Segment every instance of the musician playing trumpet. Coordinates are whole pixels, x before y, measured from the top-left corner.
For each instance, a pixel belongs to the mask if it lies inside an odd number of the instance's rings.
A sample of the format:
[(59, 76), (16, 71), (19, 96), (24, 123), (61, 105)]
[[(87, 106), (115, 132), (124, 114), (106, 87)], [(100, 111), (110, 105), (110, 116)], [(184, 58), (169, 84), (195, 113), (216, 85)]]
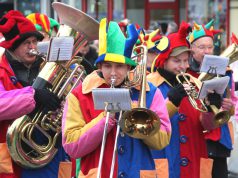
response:
[[(218, 128), (212, 130), (206, 133), (207, 146), (208, 152), (209, 157), (213, 159), (212, 178), (228, 178), (227, 159), (228, 156), (229, 158), (232, 147), (232, 142), (231, 138), (233, 138), (231, 128), (232, 124), (225, 124)], [(214, 51), (214, 35), (218, 33), (219, 31), (213, 29), (214, 23), (213, 19), (205, 25), (201, 25), (194, 23), (193, 31), (189, 34), (189, 41), (191, 44), (191, 48), (193, 51), (191, 58), (189, 60), (189, 64), (190, 66), (188, 72), (195, 77), (199, 77), (199, 69), (205, 55), (212, 55)], [(227, 92), (223, 98), (217, 93), (212, 93), (207, 96), (212, 99), (212, 103), (219, 108), (227, 111), (231, 111), (230, 114), (233, 115), (234, 106), (237, 100), (234, 93), (234, 84), (232, 74), (232, 72), (229, 68), (225, 74), (230, 77), (230, 80)], [(232, 97), (228, 97), (229, 94)]]
[[(172, 127), (172, 133), (169, 145), (162, 150), (152, 150), (152, 154), (154, 158), (159, 160), (162, 158), (167, 158), (169, 165), (169, 178), (181, 178), (179, 177), (200, 178), (201, 174), (205, 177), (209, 177), (209, 175), (204, 175), (209, 169), (210, 160), (208, 159), (205, 140), (203, 134), (203, 130), (200, 118), (205, 116), (201, 112), (192, 107), (188, 99), (187, 93), (184, 87), (190, 89), (177, 81), (176, 76), (181, 73), (185, 73), (190, 64), (188, 62), (191, 51), (189, 48), (189, 44), (186, 38), (190, 29), (190, 25), (184, 22), (182, 22), (177, 33), (170, 34), (167, 36), (169, 40), (167, 51), (160, 53), (155, 61), (156, 71), (148, 75), (147, 80), (151, 82), (161, 90), (163, 95), (166, 100)], [(203, 171), (205, 167), (206, 171)]]
[(32, 177), (37, 178), (43, 178), (45, 177), (58, 178), (59, 161), (66, 159), (62, 148), (55, 160), (50, 162), (46, 167), (35, 170), (21, 168), (14, 162), (12, 160), (7, 149), (6, 142), (6, 133), (8, 128), (14, 120), (24, 115), (32, 113), (34, 109), (36, 109), (40, 106), (44, 106), (46, 112), (49, 111), (55, 110), (60, 107), (60, 101), (58, 97), (51, 92), (45, 89), (35, 89), (31, 86), (38, 74), (40, 69), (40, 66), (43, 61), (42, 59), (29, 53), (30, 50), (37, 50), (37, 43), (43, 39), (42, 34), (38, 32), (30, 20), (26, 19), (20, 11), (11, 10), (0, 19), (0, 31), (6, 39), (0, 43), (1, 47), (5, 48), (4, 54), (0, 56), (0, 128), (1, 132), (0, 139), (0, 177), (9, 178), (28, 178)]
[[(108, 25), (105, 18), (100, 21), (99, 37), (99, 58), (95, 61), (98, 69), (86, 77), (82, 84), (75, 88), (69, 96), (65, 105), (62, 128), (63, 138), (63, 145), (66, 151), (71, 157), (76, 158), (81, 157), (81, 163), (80, 178), (88, 176), (96, 177), (98, 169), (101, 145), (103, 137), (104, 127), (106, 117), (104, 111), (95, 110), (93, 104), (92, 89), (97, 88), (110, 88), (112, 81), (112, 77), (116, 81), (112, 82), (115, 88), (119, 88), (123, 87), (127, 72), (136, 65), (135, 61), (130, 59), (133, 47), (137, 40), (138, 34), (133, 24), (127, 27), (129, 37), (125, 38), (117, 23), (112, 21)], [(154, 111), (159, 117), (161, 122), (161, 126), (154, 134), (143, 139), (135, 139), (122, 132), (119, 133), (118, 139), (116, 159), (114, 173), (114, 177), (123, 177), (138, 178), (144, 175), (155, 175), (155, 164), (150, 152), (149, 148), (160, 149), (164, 148), (169, 142), (171, 130), (168, 115), (163, 97), (160, 91), (152, 85), (147, 83), (147, 90), (146, 94), (147, 100), (147, 108)], [(102, 163), (101, 177), (105, 178), (109, 178), (115, 138), (118, 114), (111, 113), (109, 119), (105, 151)], [(138, 100), (139, 89), (131, 88), (131, 97), (135, 106)]]

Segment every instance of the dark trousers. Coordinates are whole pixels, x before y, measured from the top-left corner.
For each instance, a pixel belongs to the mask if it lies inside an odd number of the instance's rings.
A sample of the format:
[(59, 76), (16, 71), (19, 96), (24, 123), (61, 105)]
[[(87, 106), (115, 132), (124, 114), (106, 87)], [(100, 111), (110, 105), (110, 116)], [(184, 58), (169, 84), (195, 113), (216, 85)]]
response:
[(228, 149), (224, 146), (218, 142), (210, 141), (212, 140), (207, 140), (207, 147), (209, 158), (213, 159), (212, 177), (213, 178), (228, 178), (228, 174), (227, 157), (231, 156), (230, 155), (230, 151), (232, 151)]
[(228, 178), (228, 173), (227, 162), (227, 158), (213, 157), (211, 157), (213, 160), (212, 176), (212, 178)]

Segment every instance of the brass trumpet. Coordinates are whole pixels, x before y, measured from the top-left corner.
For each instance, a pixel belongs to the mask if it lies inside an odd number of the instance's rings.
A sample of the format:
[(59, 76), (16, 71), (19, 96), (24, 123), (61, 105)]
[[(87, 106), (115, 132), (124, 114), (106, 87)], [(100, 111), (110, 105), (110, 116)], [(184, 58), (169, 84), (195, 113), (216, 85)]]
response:
[[(208, 112), (208, 107), (202, 99), (198, 99), (198, 95), (199, 91), (201, 88), (201, 81), (197, 79), (191, 75), (187, 73), (182, 72), (179, 74), (177, 74), (176, 78), (179, 83), (183, 84), (187, 83), (190, 88), (189, 90), (185, 90), (188, 96), (188, 98), (190, 102), (193, 107), (201, 112)], [(202, 118), (201, 123), (202, 121), (203, 126), (206, 130), (210, 130), (221, 126), (229, 121), (230, 117), (230, 115), (228, 111), (224, 111), (219, 109), (215, 106), (213, 105), (209, 105), (210, 108), (214, 116), (213, 118), (209, 118), (209, 120), (206, 119), (206, 120)], [(182, 80), (183, 78), (183, 82)]]

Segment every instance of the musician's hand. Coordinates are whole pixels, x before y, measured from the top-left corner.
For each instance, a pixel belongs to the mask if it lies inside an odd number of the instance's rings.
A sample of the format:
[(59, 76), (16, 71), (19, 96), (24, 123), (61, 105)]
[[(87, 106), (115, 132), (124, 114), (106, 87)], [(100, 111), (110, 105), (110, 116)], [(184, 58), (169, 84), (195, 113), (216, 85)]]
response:
[(169, 90), (167, 95), (169, 99), (174, 105), (178, 107), (180, 104), (182, 100), (186, 95), (187, 97), (187, 94), (185, 90), (183, 85), (181, 84), (179, 84)]
[(50, 111), (54, 111), (60, 107), (61, 101), (55, 94), (46, 89), (35, 89), (35, 93), (34, 98), (36, 102), (36, 105), (37, 107), (42, 106), (44, 107), (44, 111), (46, 112)]
[(233, 107), (233, 103), (231, 99), (229, 98), (223, 98), (222, 102), (222, 106), (221, 106), (223, 110), (228, 111), (230, 111)]
[(209, 93), (206, 98), (205, 101), (206, 99), (206, 103), (209, 107), (209, 105), (213, 105), (217, 107), (219, 110), (220, 108), (222, 103), (222, 99), (221, 95), (215, 92), (211, 93)]

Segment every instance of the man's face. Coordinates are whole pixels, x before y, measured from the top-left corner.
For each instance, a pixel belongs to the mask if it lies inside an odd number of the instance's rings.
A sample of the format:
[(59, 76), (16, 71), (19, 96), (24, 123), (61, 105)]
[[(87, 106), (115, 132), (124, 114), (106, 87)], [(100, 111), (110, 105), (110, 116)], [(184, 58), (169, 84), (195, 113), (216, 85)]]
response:
[(214, 46), (213, 41), (214, 40), (210, 37), (204, 37), (200, 38), (193, 43), (192, 42), (191, 49), (192, 49), (194, 53), (193, 52), (193, 57), (197, 62), (201, 64), (203, 60), (205, 54), (206, 55), (212, 55), (213, 53)]
[(126, 76), (128, 71), (130, 70), (130, 66), (129, 66), (126, 64), (110, 62), (102, 62), (104, 63), (100, 64), (99, 68), (101, 71), (105, 80), (108, 85), (111, 85), (111, 79), (112, 77), (116, 79), (115, 80), (114, 86), (117, 86), (121, 84), (124, 80)]
[(30, 65), (34, 63), (36, 59), (36, 56), (33, 56), (29, 54), (29, 52), (32, 48), (33, 49), (37, 50), (37, 38), (32, 36), (32, 37), (27, 38), (27, 39), (20, 44), (13, 52), (13, 53), (17, 58), (21, 62), (26, 65)]
[(184, 52), (179, 55), (175, 57), (170, 56), (168, 59), (168, 60), (165, 61), (164, 65), (164, 69), (175, 74), (176, 75), (180, 73), (181, 72), (186, 72), (186, 71), (189, 66), (188, 62), (189, 58), (189, 52)]

